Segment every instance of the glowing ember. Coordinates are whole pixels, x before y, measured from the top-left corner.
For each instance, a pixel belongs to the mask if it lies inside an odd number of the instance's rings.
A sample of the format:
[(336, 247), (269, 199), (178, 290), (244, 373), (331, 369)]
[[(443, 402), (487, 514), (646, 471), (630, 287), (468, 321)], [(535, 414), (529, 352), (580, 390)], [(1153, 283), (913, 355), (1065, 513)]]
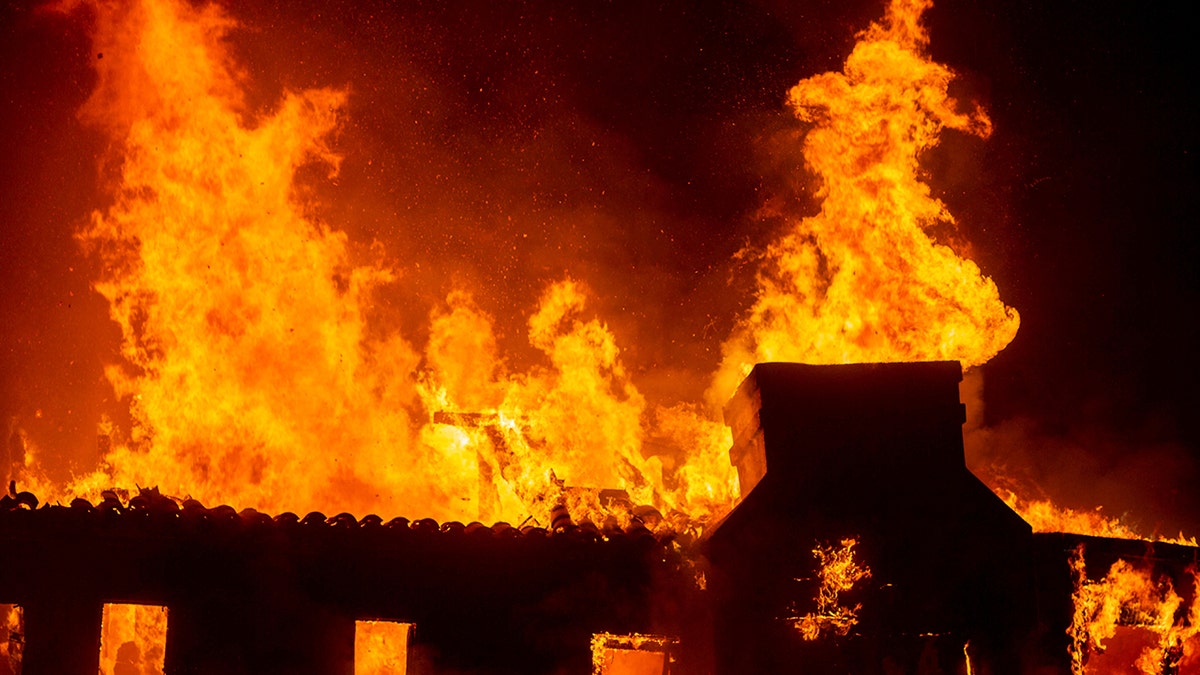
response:
[(843, 636), (857, 623), (857, 614), (862, 605), (846, 606), (839, 602), (839, 594), (852, 589), (858, 582), (871, 576), (870, 568), (855, 560), (854, 549), (858, 542), (857, 538), (842, 539), (839, 546), (816, 546), (812, 551), (819, 565), (818, 576), (820, 583), (816, 600), (816, 611), (793, 619), (793, 624), (805, 640), (815, 640), (827, 633)]
[(103, 611), (100, 656), (100, 675), (159, 675), (163, 673), (167, 632), (167, 611), (166, 607), (130, 604), (104, 604)]
[[(1072, 670), (1077, 675), (1086, 673), (1089, 656), (1102, 653), (1119, 626), (1136, 626), (1152, 632), (1157, 637), (1157, 644), (1144, 650), (1136, 661), (1138, 672), (1151, 675), (1167, 672), (1163, 666), (1182, 661), (1184, 644), (1200, 631), (1200, 604), (1194, 594), (1191, 605), (1184, 610), (1184, 600), (1173, 587), (1170, 579), (1154, 577), (1150, 571), (1136, 568), (1127, 561), (1120, 560), (1113, 564), (1103, 578), (1093, 580), (1088, 578), (1082, 545), (1074, 551), (1070, 562), (1075, 582), (1073, 622), (1068, 631), (1072, 641)], [(1192, 569), (1193, 585), (1196, 581), (1196, 573)]]

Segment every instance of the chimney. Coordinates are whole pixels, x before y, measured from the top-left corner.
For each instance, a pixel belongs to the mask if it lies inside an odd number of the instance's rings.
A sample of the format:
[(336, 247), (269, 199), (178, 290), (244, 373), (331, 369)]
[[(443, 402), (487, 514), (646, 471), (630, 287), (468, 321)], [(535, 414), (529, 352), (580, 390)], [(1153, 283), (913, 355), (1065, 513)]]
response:
[[(1017, 672), (1021, 641), (1027, 636), (1034, 611), (1030, 558), (1031, 528), (966, 469), (960, 428), (965, 418), (957, 387), (963, 376), (958, 362), (822, 365), (771, 363), (757, 365), (725, 409), (735, 439), (730, 456), (740, 475), (743, 499), (706, 537), (716, 622), (717, 674), (786, 673), (801, 663), (805, 672), (858, 673), (962, 671), (966, 642), (974, 668), (986, 663), (994, 672)], [(847, 608), (861, 604), (857, 623), (844, 635), (828, 634), (806, 641), (794, 624), (797, 617), (815, 611), (819, 579), (814, 547), (834, 545), (847, 538), (858, 538), (854, 557), (872, 572), (838, 600)]]

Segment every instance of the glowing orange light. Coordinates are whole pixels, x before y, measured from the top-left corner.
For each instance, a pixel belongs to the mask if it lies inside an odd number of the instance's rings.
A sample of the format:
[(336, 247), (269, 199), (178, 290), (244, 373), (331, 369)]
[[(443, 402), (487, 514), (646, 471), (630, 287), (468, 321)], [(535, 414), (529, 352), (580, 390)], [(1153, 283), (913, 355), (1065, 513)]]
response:
[[(1148, 675), (1161, 674), (1164, 662), (1181, 659), (1183, 646), (1200, 631), (1200, 597), (1194, 596), (1190, 606), (1181, 612), (1185, 600), (1176, 592), (1169, 579), (1158, 577), (1123, 560), (1115, 562), (1101, 579), (1089, 579), (1084, 559), (1084, 549), (1082, 545), (1073, 552), (1070, 562), (1075, 583), (1073, 620), (1068, 632), (1072, 642), (1072, 670), (1075, 675), (1083, 675), (1088, 672), (1087, 663), (1090, 655), (1104, 652), (1107, 641), (1113, 637), (1119, 626), (1134, 626), (1150, 631), (1157, 639), (1155, 645), (1146, 648), (1137, 659), (1136, 664), (1123, 664), (1127, 668), (1136, 667), (1138, 672)], [(1197, 574), (1192, 570), (1193, 585)]]
[(357, 621), (355, 628), (355, 675), (403, 675), (407, 674), (408, 647), (412, 628), (412, 624), (388, 621)]
[(818, 564), (818, 576), (820, 583), (816, 600), (816, 611), (808, 613), (794, 619), (793, 624), (805, 640), (815, 640), (827, 633), (845, 636), (857, 622), (857, 614), (862, 605), (848, 606), (839, 602), (839, 595), (854, 588), (859, 582), (871, 576), (870, 568), (856, 561), (854, 551), (858, 543), (858, 538), (841, 539), (840, 546), (817, 546), (812, 550)]
[(813, 125), (804, 139), (806, 165), (820, 178), (820, 213), (797, 222), (765, 252), (754, 306), (724, 347), (725, 357), (712, 391), (717, 398), (732, 390), (756, 362), (776, 361), (819, 363), (960, 360), (967, 368), (984, 363), (1011, 342), (1020, 323), (1016, 311), (1002, 304), (995, 284), (972, 262), (928, 234), (934, 225), (954, 225), (954, 218), (923, 180), (918, 161), (947, 128), (983, 136), (990, 134), (990, 121), (980, 109), (963, 112), (947, 92), (953, 73), (924, 55), (928, 37), (919, 21), (930, 0), (893, 0), (882, 23), (873, 24), (861, 36), (841, 73), (829, 72), (803, 80), (788, 95), (797, 116)]
[(136, 673), (140, 675), (160, 675), (164, 670), (168, 618), (166, 607), (130, 604), (105, 604), (103, 608), (100, 656), (100, 675), (119, 675)]

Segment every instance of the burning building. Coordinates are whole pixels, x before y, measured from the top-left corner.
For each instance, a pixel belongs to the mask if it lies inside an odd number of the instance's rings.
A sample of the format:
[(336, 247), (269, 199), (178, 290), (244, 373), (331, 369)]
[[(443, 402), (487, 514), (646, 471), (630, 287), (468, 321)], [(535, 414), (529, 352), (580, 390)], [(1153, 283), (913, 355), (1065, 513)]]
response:
[[(773, 232), (763, 246), (724, 251), (740, 270), (714, 297), (710, 324), (683, 328), (646, 318), (653, 302), (622, 304), (613, 277), (635, 276), (642, 289), (698, 297), (693, 286), (662, 290), (672, 275), (641, 274), (633, 259), (616, 274), (596, 274), (598, 252), (556, 232), (593, 219), (581, 242), (654, 202), (654, 190), (637, 190), (625, 208), (590, 214), (576, 200), (636, 181), (600, 176), (597, 189), (567, 184), (556, 150), (579, 177), (607, 140), (555, 104), (539, 62), (521, 71), (546, 107), (494, 97), (492, 72), (471, 72), (462, 107), (481, 119), (507, 104), (526, 125), (506, 136), (437, 117), (439, 57), (371, 81), (405, 89), (413, 102), (393, 131), (409, 150), (403, 172), (365, 150), (370, 131), (350, 125), (363, 84), (257, 82), (244, 63), (293, 53), (248, 38), (228, 9), (178, 0), (60, 3), (40, 18), (89, 28), (80, 48), (93, 70), (77, 115), (94, 136), (100, 186), (70, 235), (111, 348), (94, 373), (108, 398), (74, 460), (37, 437), (43, 408), (12, 418), (4, 450), (11, 487), (1, 510), (0, 602), (9, 602), (3, 664), (44, 672), (282, 672), (573, 672), (776, 673), (798, 668), (836, 672), (1029, 672), (1138, 667), (1145, 673), (1177, 673), (1193, 661), (1194, 546), (1032, 533), (1030, 501), (1012, 496), (1018, 516), (964, 466), (959, 369), (983, 365), (1014, 339), (1019, 317), (970, 258), (922, 165), (948, 130), (964, 142), (993, 133), (989, 115), (951, 95), (952, 72), (926, 55), (925, 1), (897, 0), (859, 36), (841, 71), (803, 78), (786, 96), (795, 119), (771, 138), (781, 164), (802, 162), (808, 173), (761, 206)], [(469, 220), (495, 266), (475, 280), (414, 243), (458, 219)], [(363, 182), (375, 165), (399, 189), (416, 215), (382, 215)], [(337, 181), (357, 185), (349, 206), (327, 199)], [(515, 241), (538, 237), (537, 226), (557, 231), (530, 255)], [(792, 193), (811, 176), (809, 210)], [(727, 334), (718, 350), (696, 335)], [(496, 297), (521, 296), (517, 312)], [(553, 12), (519, 21), (554, 23)]]
[[(1085, 672), (1128, 671), (1175, 674), (1196, 666), (1196, 567), (1200, 550), (1193, 546), (1038, 534), (967, 470), (963, 459), (958, 364), (946, 362), (827, 366), (760, 364), (726, 410), (736, 438), (731, 455), (747, 493), (698, 543), (652, 533), (645, 510), (627, 526), (576, 521), (560, 506), (549, 528), (379, 519), (375, 516), (269, 515), (175, 502), (149, 489), (130, 499), (39, 508), (31, 496), (6, 497), (0, 524), (6, 555), (0, 566), (0, 597), (21, 606), (22, 673), (94, 673), (103, 654), (101, 629), (114, 602), (166, 608), (167, 626), (137, 616), (129, 621), (143, 628), (124, 639), (141, 647), (127, 662), (143, 669), (156, 652), (158, 671), (172, 673), (520, 672), (669, 673), (890, 672)], [(405, 626), (405, 636), (391, 651), (402, 663), (398, 670), (369, 670), (364, 664), (378, 654), (356, 647), (356, 634), (382, 621)], [(646, 655), (648, 666), (611, 660), (614, 651)], [(121, 656), (113, 652), (101, 672), (120, 672)], [(1107, 578), (1090, 580), (1085, 564), (1108, 569)], [(1124, 642), (1111, 656), (1103, 648), (1119, 631)]]

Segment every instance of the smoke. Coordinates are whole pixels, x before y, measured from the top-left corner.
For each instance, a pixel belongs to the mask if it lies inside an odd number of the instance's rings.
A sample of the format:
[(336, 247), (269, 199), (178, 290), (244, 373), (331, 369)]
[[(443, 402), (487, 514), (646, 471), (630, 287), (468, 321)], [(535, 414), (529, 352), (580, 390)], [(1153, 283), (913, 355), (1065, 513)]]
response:
[[(501, 351), (518, 362), (540, 358), (524, 341), (524, 323), (545, 287), (569, 274), (586, 282), (596, 295), (593, 311), (613, 328), (628, 360), (649, 380), (661, 383), (660, 369), (694, 381), (715, 364), (712, 344), (724, 335), (740, 301), (723, 292), (729, 257), (743, 244), (737, 233), (756, 207), (752, 119), (776, 114), (786, 83), (767, 83), (790, 50), (780, 48), (774, 64), (755, 63), (736, 51), (738, 42), (750, 42), (760, 56), (783, 36), (762, 31), (763, 17), (750, 9), (716, 8), (715, 15), (693, 16), (679, 7), (616, 6), (605, 10), (532, 2), (500, 6), (439, 7), (367, 5), (346, 18), (334, 17), (322, 37), (295, 23), (317, 4), (288, 9), (289, 17), (261, 17), (264, 24), (295, 26), (314, 63), (328, 58), (317, 45), (336, 43), (341, 47), (330, 80), (343, 73), (351, 88), (345, 125), (338, 142), (345, 156), (337, 187), (323, 199), (328, 221), (340, 223), (357, 240), (379, 239), (403, 266), (405, 288), (394, 301), (417, 342), (428, 307), (453, 288), (468, 287), (483, 310), (497, 319)], [(680, 399), (704, 386), (662, 384)], [(284, 70), (282, 81), (304, 82), (304, 72)], [(263, 54), (245, 51), (251, 64)]]
[(1054, 429), (1043, 420), (1030, 416), (1018, 416), (989, 423), (985, 412), (985, 369), (968, 372), (961, 393), (969, 414), (963, 435), (968, 467), (991, 487), (1015, 492), (1026, 499), (1051, 500), (1058, 506), (1084, 512), (1095, 511), (1103, 504), (1102, 513), (1145, 537), (1195, 536), (1200, 530), (1200, 499), (1194, 487), (1200, 478), (1200, 469), (1186, 446), (1161, 435), (1149, 421), (1143, 428), (1121, 432), (1095, 421)]

